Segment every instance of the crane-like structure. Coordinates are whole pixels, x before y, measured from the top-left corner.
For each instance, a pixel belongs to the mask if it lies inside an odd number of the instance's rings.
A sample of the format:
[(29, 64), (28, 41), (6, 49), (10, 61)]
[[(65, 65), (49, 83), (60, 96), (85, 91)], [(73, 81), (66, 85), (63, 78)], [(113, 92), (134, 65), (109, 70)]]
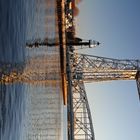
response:
[[(69, 44), (65, 43), (67, 44), (66, 51), (66, 60), (67, 84), (68, 94), (67, 92), (68, 98), (67, 96), (68, 102), (67, 100), (68, 106), (68, 140), (95, 140), (94, 130), (93, 128), (91, 114), (89, 106), (85, 89), (84, 84), (84, 82), (92, 82), (96, 81), (100, 82), (102, 81), (117, 80), (136, 80), (138, 90), (139, 100), (140, 98), (140, 60), (121, 60), (115, 59), (96, 56), (87, 55), (83, 54), (79, 54), (75, 53), (75, 49), (72, 44)], [(74, 34), (74, 29), (73, 17), (74, 19), (73, 13), (71, 9), (71, 5), (74, 5), (74, 0), (67, 0), (66, 7), (66, 23), (69, 25), (66, 25), (66, 42), (70, 39), (68, 38), (73, 38)], [(94, 41), (93, 42), (95, 48), (97, 46), (101, 43)], [(83, 46), (89, 45), (83, 43)], [(80, 47), (81, 43), (79, 43)]]
[(140, 97), (140, 60), (130, 60), (126, 59), (122, 60), (109, 58), (102, 57), (89, 55), (74, 53), (68, 50), (67, 55), (67, 59), (68, 65), (67, 69), (68, 81), (68, 90), (69, 88), (68, 98), (69, 122), (70, 120), (69, 129), (69, 134), (70, 134), (69, 138), (73, 136), (73, 138), (69, 140), (95, 140), (95, 138), (92, 123), (91, 115), (84, 85), (85, 82), (99, 82), (113, 80), (136, 80), (138, 91), (139, 99)]
[[(30, 62), (28, 67), (24, 71), (24, 64), (17, 64), (13, 65), (5, 64), (1, 64), (1, 69), (0, 82), (8, 83), (16, 81), (20, 81), (29, 83), (38, 81), (43, 82), (54, 81), (62, 79), (64, 104), (68, 105), (67, 106), (67, 122), (68, 140), (95, 140), (94, 130), (92, 120), (90, 109), (84, 85), (85, 82), (92, 82), (97, 81), (99, 82), (113, 80), (136, 80), (138, 91), (139, 99), (140, 97), (140, 60), (130, 60), (126, 59), (122, 60), (102, 57), (83, 54), (79, 54), (75, 51), (77, 46), (82, 46), (82, 48), (87, 47), (97, 47), (100, 43), (96, 41), (84, 41), (81, 39), (74, 36), (73, 13), (71, 6), (74, 0), (67, 0), (64, 9), (63, 4), (64, 0), (57, 0), (57, 11), (58, 15), (59, 22), (58, 20), (59, 36), (59, 42), (55, 42), (56, 39), (45, 39), (41, 41), (36, 40), (36, 41), (26, 43), (26, 47), (34, 47), (47, 46), (51, 47), (59, 44), (60, 50), (61, 74), (61, 78), (59, 77), (52, 80), (52, 76), (54, 79), (54, 74), (56, 73), (55, 69), (52, 69), (52, 73), (48, 73), (44, 70), (45, 71), (36, 71), (37, 68), (39, 68), (40, 61), (34, 67), (34, 59)], [(64, 23), (68, 24), (64, 29)], [(31, 62), (33, 67), (30, 68)], [(64, 17), (64, 10), (65, 12), (65, 20)], [(48, 64), (45, 65), (49, 64), (47, 62), (43, 62)], [(54, 64), (56, 63), (54, 59)], [(8, 72), (8, 68), (10, 69)]]
[[(72, 5), (74, 5), (74, 0), (67, 0), (65, 6), (65, 18), (64, 20), (62, 1), (61, 2), (58, 0), (57, 3), (58, 22), (59, 34), (59, 42), (54, 41), (57, 39), (45, 39), (41, 41), (27, 42), (27, 47), (38, 47), (46, 45), (51, 47), (56, 45), (60, 46), (62, 80), (63, 87), (67, 86), (66, 87), (68, 93), (64, 94), (65, 90), (63, 92), (64, 104), (67, 104), (68, 112), (67, 114), (68, 118), (68, 140), (95, 140), (94, 131), (92, 121), (91, 114), (85, 89), (84, 84), (86, 82), (92, 82), (97, 81), (99, 82), (113, 80), (136, 80), (138, 91), (139, 99), (140, 97), (140, 60), (130, 60), (126, 59), (122, 60), (102, 57), (83, 54), (79, 54), (75, 52), (78, 46), (81, 46), (81, 48), (85, 48), (89, 47), (90, 48), (98, 46), (101, 44), (97, 41), (83, 41), (82, 39), (75, 37), (74, 30), (75, 30), (73, 20), (73, 12)], [(63, 26), (65, 24), (65, 33), (63, 28)], [(68, 85), (64, 85), (65, 82)]]

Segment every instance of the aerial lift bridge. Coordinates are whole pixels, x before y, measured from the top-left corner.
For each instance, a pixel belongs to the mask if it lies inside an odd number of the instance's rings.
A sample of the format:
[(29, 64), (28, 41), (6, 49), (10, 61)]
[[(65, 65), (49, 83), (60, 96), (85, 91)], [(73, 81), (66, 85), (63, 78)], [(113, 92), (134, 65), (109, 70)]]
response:
[(58, 20), (59, 38), (59, 42), (51, 40), (46, 39), (38, 41), (38, 39), (33, 42), (27, 42), (27, 47), (38, 47), (46, 45), (51, 47), (59, 44), (60, 48), (61, 72), (63, 88), (63, 95), (64, 103), (67, 107), (68, 113), (67, 111), (68, 133), (68, 140), (95, 140), (94, 129), (93, 127), (91, 114), (86, 93), (84, 83), (88, 82), (98, 82), (114, 80), (136, 80), (138, 91), (139, 99), (140, 97), (140, 60), (131, 60), (127, 59), (121, 60), (96, 56), (81, 54), (76, 53), (77, 48), (91, 48), (99, 46), (100, 44), (98, 41), (84, 40), (75, 36), (74, 16), (73, 14), (74, 0), (66, 0), (68, 1), (61, 0), (57, 0), (57, 14)]
[(61, 72), (63, 87), (63, 95), (64, 103), (67, 107), (68, 113), (67, 111), (68, 133), (68, 140), (95, 140), (94, 129), (93, 127), (91, 114), (86, 93), (84, 83), (88, 82), (98, 82), (114, 80), (136, 80), (138, 91), (139, 99), (140, 97), (140, 60), (132, 60), (126, 59), (122, 60), (102, 57), (76, 53), (77, 48), (78, 49), (91, 48), (99, 46), (100, 44), (98, 41), (84, 40), (75, 36), (75, 31), (73, 11), (74, 0), (66, 0), (64, 8), (63, 0), (61, 2), (58, 0), (57, 3), (58, 22), (59, 32), (59, 42), (51, 40), (45, 39), (42, 41), (35, 41), (31, 43), (25, 44), (29, 47), (38, 47), (46, 45), (52, 47), (50, 46), (60, 45)]
[(138, 60), (130, 60), (126, 59), (122, 60), (108, 58), (96, 56), (87, 55), (83, 54), (71, 53), (69, 50), (67, 53), (67, 60), (68, 64), (67, 68), (68, 80), (68, 106), (69, 130), (68, 128), (70, 137), (69, 135), (70, 140), (78, 140), (76, 139), (83, 140), (93, 140), (95, 139), (92, 122), (90, 110), (84, 85), (84, 83), (89, 82), (98, 82), (114, 80), (136, 80), (138, 91), (139, 99), (140, 97), (140, 61)]
[[(96, 41), (87, 41), (86, 43), (81, 39), (76, 38), (74, 34), (74, 30), (73, 15), (71, 8), (71, 4), (72, 6), (74, 1), (67, 1), (66, 5), (65, 6), (65, 23), (67, 23), (65, 27), (66, 29), (66, 52), (65, 50), (66, 55), (62, 55), (67, 58), (65, 58), (66, 62), (63, 61), (66, 66), (67, 94), (68, 120), (68, 140), (95, 140), (94, 130), (93, 128), (91, 114), (88, 102), (84, 84), (86, 82), (92, 82), (97, 81), (99, 82), (113, 80), (136, 80), (138, 91), (139, 99), (140, 97), (140, 60), (130, 60), (126, 59), (122, 60), (115, 59), (96, 56), (94, 56), (83, 54), (79, 54), (75, 52), (76, 46), (81, 46), (81, 48), (87, 47), (91, 48), (94, 47), (99, 46), (100, 43)], [(62, 18), (62, 23), (59, 24), (63, 25), (63, 20)], [(62, 33), (60, 29), (60, 33)]]
[[(100, 45), (100, 43), (96, 41), (92, 41), (90, 40), (86, 41), (79, 38), (75, 36), (75, 27), (73, 21), (74, 16), (73, 15), (73, 10), (72, 6), (75, 0), (66, 0), (68, 1), (61, 0), (57, 0), (57, 16), (58, 22), (59, 42), (55, 41), (46, 39), (42, 40), (36, 40), (32, 42), (27, 42), (26, 45), (28, 47), (35, 47), (48, 46), (53, 47), (51, 46), (59, 45), (60, 49), (60, 59), (62, 86), (64, 105), (67, 105), (67, 128), (68, 140), (95, 140), (94, 130), (92, 120), (90, 109), (85, 89), (84, 83), (89, 82), (98, 82), (114, 80), (136, 80), (138, 91), (138, 95), (140, 99), (140, 60), (131, 60), (127, 59), (121, 60), (96, 56), (81, 54), (76, 53), (76, 49), (80, 47), (81, 48), (88, 48), (86, 47), (92, 48)], [(21, 66), (17, 66), (17, 71), (8, 75), (9, 79), (12, 79), (12, 81), (17, 80), (26, 82), (30, 82), (33, 78), (35, 82), (36, 75), (31, 76), (32, 71), (27, 75), (28, 71), (22, 74), (21, 70), (21, 77), (18, 71)], [(0, 82), (11, 82), (11, 80), (7, 81), (6, 73)], [(43, 76), (41, 77), (44, 73), (40, 73), (40, 78), (39, 80), (43, 82), (47, 80)], [(4, 71), (4, 67), (3, 69), (0, 71)]]

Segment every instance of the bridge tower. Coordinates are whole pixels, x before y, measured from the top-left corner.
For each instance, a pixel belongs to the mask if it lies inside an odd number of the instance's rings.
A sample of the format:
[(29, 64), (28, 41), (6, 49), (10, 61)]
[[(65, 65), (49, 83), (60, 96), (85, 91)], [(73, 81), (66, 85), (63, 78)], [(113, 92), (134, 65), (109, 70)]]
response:
[(84, 54), (80, 54), (73, 52), (70, 51), (71, 46), (67, 46), (67, 68), (68, 90), (68, 139), (71, 140), (78, 140), (76, 139), (83, 140), (95, 140), (94, 132), (92, 122), (90, 110), (84, 85), (84, 83), (89, 82), (99, 82), (113, 80), (136, 80), (138, 91), (139, 99), (140, 97), (140, 60), (130, 60), (126, 59), (122, 60), (115, 59), (89, 55)]

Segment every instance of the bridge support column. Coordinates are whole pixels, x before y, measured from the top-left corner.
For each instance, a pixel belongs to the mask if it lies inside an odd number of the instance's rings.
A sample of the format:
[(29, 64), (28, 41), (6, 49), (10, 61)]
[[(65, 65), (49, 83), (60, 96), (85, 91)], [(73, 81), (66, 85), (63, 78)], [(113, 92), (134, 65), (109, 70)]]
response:
[(136, 75), (136, 80), (138, 92), (139, 98), (140, 101), (140, 71), (138, 71)]

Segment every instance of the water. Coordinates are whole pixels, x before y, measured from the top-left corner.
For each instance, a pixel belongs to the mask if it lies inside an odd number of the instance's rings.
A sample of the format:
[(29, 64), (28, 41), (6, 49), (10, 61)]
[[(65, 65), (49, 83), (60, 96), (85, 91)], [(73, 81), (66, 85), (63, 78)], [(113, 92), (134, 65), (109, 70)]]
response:
[(26, 41), (30, 40), (34, 40), (37, 38), (43, 39), (47, 37), (51, 39), (58, 38), (57, 30), (56, 26), (55, 4), (55, 0), (0, 0), (0, 78), (2, 79), (4, 73), (9, 76), (11, 72), (16, 71), (23, 80), (19, 80), (12, 82), (7, 83), (3, 81), (0, 85), (0, 140), (55, 140), (62, 139), (62, 110), (61, 84), (59, 56), (59, 47), (55, 46), (50, 48), (45, 46), (41, 48), (32, 48), (32, 49), (25, 47)]

